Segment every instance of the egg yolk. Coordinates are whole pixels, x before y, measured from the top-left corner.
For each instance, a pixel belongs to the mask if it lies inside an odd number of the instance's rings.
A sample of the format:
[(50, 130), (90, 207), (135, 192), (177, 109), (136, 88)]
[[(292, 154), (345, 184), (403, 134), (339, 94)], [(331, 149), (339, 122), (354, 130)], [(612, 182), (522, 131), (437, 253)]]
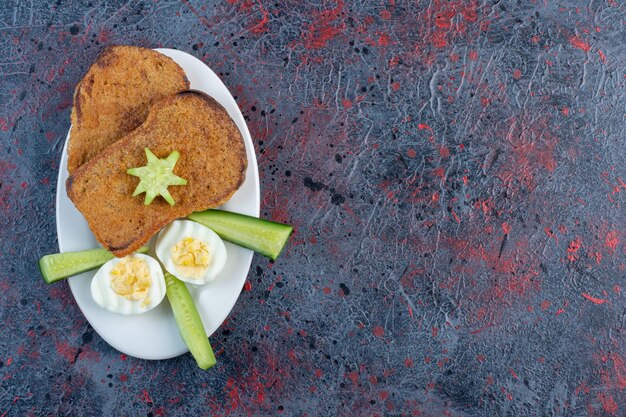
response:
[(135, 257), (127, 257), (118, 262), (111, 271), (111, 287), (115, 293), (129, 300), (138, 301), (142, 301), (141, 306), (147, 306), (150, 302), (148, 296), (151, 285), (151, 278), (149, 268), (147, 262), (143, 259)]
[(188, 237), (183, 239), (171, 248), (171, 259), (179, 271), (187, 276), (194, 278), (200, 278), (202, 274), (206, 271), (211, 262), (211, 255), (207, 243), (191, 237)]

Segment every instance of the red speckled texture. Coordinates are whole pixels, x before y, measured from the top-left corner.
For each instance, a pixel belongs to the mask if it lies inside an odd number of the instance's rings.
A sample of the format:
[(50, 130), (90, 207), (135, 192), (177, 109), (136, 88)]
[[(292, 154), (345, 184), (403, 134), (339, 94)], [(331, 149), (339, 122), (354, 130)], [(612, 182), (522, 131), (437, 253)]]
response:
[[(222, 416), (626, 416), (626, 299), (622, 289), (626, 271), (626, 170), (624, 4), (618, 1), (326, 1), (79, 1), (4, 1), (0, 7), (0, 318), (0, 417), (19, 415)], [(104, 45), (118, 43), (173, 47), (192, 53), (220, 74), (247, 118), (260, 162), (263, 217), (294, 224), (296, 231), (284, 255), (275, 264), (257, 255), (243, 293), (227, 321), (211, 338), (219, 364), (208, 372), (199, 371), (189, 355), (154, 363), (120, 355), (96, 335), (75, 305), (66, 283), (44, 286), (35, 264), (40, 255), (57, 251), (54, 217), (56, 175), (69, 120), (73, 88)]]

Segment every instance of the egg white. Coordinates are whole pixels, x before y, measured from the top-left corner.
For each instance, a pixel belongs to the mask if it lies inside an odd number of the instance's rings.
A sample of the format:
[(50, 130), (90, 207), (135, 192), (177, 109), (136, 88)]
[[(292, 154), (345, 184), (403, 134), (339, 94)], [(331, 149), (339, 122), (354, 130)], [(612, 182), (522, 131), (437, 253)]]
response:
[[(187, 220), (176, 220), (171, 223), (160, 232), (156, 243), (155, 251), (157, 256), (166, 270), (179, 279), (188, 283), (196, 285), (202, 285), (212, 281), (216, 278), (225, 266), (227, 258), (226, 248), (222, 240), (214, 231), (207, 227), (198, 223)], [(172, 247), (185, 238), (191, 237), (204, 242), (208, 245), (211, 258), (210, 264), (201, 276), (197, 277), (193, 277), (178, 269), (176, 265), (171, 258)]]
[(128, 257), (137, 257), (145, 260), (148, 266), (151, 283), (148, 296), (150, 303), (142, 306), (143, 300), (130, 300), (117, 294), (111, 287), (111, 271), (123, 258), (115, 258), (105, 263), (97, 272), (91, 282), (91, 294), (94, 301), (102, 308), (114, 313), (129, 315), (141, 314), (150, 310), (157, 306), (162, 301), (166, 294), (166, 287), (163, 272), (160, 265), (156, 259), (144, 254), (133, 254)]

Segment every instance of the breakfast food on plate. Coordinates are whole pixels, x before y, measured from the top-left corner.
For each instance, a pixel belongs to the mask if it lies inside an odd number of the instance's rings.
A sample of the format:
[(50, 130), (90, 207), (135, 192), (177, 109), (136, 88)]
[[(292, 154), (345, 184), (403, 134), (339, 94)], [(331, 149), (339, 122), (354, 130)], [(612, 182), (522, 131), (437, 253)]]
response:
[[(227, 202), (244, 181), (247, 167), (246, 147), (238, 127), (223, 107), (205, 93), (189, 90), (189, 83), (184, 72), (172, 59), (155, 51), (131, 46), (106, 47), (75, 89), (68, 153), (67, 195), (82, 214), (102, 248), (46, 255), (38, 261), (42, 275), (48, 284), (100, 267), (91, 282), (91, 298), (101, 308), (120, 314), (140, 314), (153, 309), (167, 296), (181, 337), (201, 369), (208, 369), (217, 363), (202, 320), (185, 282), (196, 285), (203, 285), (216, 279), (223, 271), (227, 258), (227, 250), (222, 239), (258, 252), (272, 259), (279, 256), (293, 230), (291, 226), (241, 214), (211, 209)], [(160, 230), (154, 251), (163, 265), (146, 254), (148, 240)], [(188, 220), (176, 220), (188, 216)]]
[(146, 119), (152, 102), (176, 93), (189, 89), (189, 83), (182, 68), (170, 58), (158, 52), (145, 48), (133, 46), (111, 46), (104, 49), (75, 89), (71, 120), (72, 124), (68, 149), (68, 170), (70, 174), (105, 148), (139, 126)]
[(177, 220), (168, 225), (160, 232), (156, 243), (155, 250), (157, 256), (166, 270), (181, 280), (196, 285), (202, 285), (214, 280), (221, 271), (226, 263), (227, 255), (224, 243), (216, 233), (207, 227), (189, 220)]
[(98, 270), (91, 283), (91, 293), (94, 300), (99, 306), (111, 312), (129, 315), (143, 313), (156, 307), (164, 299), (166, 292), (166, 287), (163, 273), (158, 261), (148, 255), (140, 254), (134, 254), (121, 258), (113, 259), (107, 262)]
[[(210, 97), (200, 92), (188, 91), (162, 99), (153, 105), (144, 123), (133, 131), (101, 152), (74, 172), (67, 180), (67, 192), (69, 197), (84, 216), (98, 241), (116, 256), (121, 257), (130, 254), (146, 243), (160, 229), (177, 218), (186, 216), (196, 211), (218, 206), (226, 202), (244, 181), (247, 164), (245, 146), (239, 130), (224, 108)], [(173, 167), (173, 174), (186, 180), (188, 184), (171, 186), (167, 189), (175, 202), (173, 206), (162, 198), (156, 198), (147, 206), (142, 196), (132, 196), (142, 179), (128, 174), (126, 170), (147, 165), (146, 147), (158, 158), (165, 158), (176, 151), (180, 156)]]

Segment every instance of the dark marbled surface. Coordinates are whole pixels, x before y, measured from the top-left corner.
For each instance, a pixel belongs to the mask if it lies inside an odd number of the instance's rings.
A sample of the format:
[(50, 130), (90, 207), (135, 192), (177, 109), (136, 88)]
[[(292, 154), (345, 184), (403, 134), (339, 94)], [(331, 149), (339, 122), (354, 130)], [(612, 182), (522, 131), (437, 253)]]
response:
[[(624, 3), (617, 1), (399, 1), (339, 2), (196, 1), (29, 1), (7, 0), (0, 5), (0, 351), (0, 415), (257, 416), (626, 416), (625, 253), (626, 192)], [(35, 263), (40, 255), (57, 251), (54, 215), (56, 175), (68, 127), (73, 87), (103, 46), (115, 43), (173, 47), (192, 53), (218, 72), (246, 115), (260, 162), (263, 216), (293, 224), (297, 230), (285, 255), (274, 264), (256, 255), (245, 289), (227, 322), (210, 338), (220, 361), (210, 372), (199, 371), (190, 355), (153, 363), (121, 355), (96, 335), (75, 304), (66, 283), (44, 286)]]

